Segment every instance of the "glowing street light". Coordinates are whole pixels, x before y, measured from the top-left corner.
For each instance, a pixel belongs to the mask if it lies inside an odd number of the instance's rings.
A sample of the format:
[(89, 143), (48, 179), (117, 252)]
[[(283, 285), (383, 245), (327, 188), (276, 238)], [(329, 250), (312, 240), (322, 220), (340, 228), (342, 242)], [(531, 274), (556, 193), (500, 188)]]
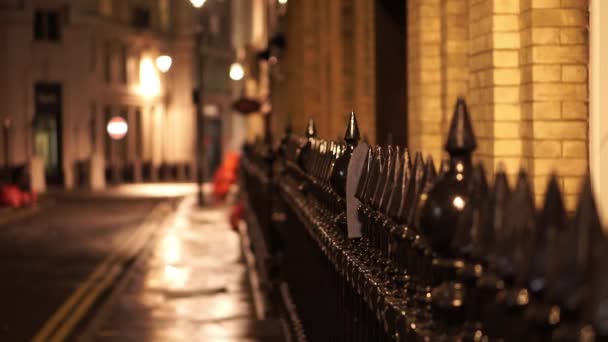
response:
[(200, 8), (205, 4), (206, 0), (190, 0), (191, 4), (196, 8)]
[(172, 59), (170, 56), (166, 55), (162, 55), (158, 57), (157, 57), (155, 62), (157, 67), (162, 73), (166, 73), (171, 67), (172, 63)]
[(241, 80), (244, 76), (244, 70), (241, 64), (237, 62), (233, 63), (232, 63), (230, 67), (229, 76), (232, 80), (237, 81)]

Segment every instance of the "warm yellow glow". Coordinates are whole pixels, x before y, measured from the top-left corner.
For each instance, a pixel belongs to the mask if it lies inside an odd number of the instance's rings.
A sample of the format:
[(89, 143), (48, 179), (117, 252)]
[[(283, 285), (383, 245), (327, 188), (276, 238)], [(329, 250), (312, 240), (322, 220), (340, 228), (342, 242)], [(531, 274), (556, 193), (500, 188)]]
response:
[(230, 67), (229, 75), (232, 80), (237, 81), (241, 80), (244, 76), (244, 70), (241, 64), (237, 62), (234, 62)]
[(159, 95), (161, 87), (159, 75), (157, 70), (151, 58), (146, 57), (141, 60), (139, 68), (140, 78), (140, 91), (143, 96), (151, 97)]
[(281, 4), (287, 4), (288, 0), (279, 0), (277, 1)]
[(170, 264), (174, 264), (180, 261), (182, 256), (182, 247), (181, 240), (176, 236), (172, 235), (168, 235), (163, 239), (162, 246), (164, 262)]
[(465, 204), (465, 202), (462, 197), (458, 196), (456, 196), (453, 201), (453, 205), (459, 210), (461, 210), (464, 208)]
[(163, 269), (163, 274), (164, 284), (170, 288), (180, 288), (184, 287), (190, 277), (190, 273), (188, 269), (171, 265), (165, 265)]
[(156, 60), (156, 65), (159, 70), (164, 73), (168, 71), (171, 67), (172, 63), (172, 59), (170, 56), (164, 55), (160, 55)]
[(190, 0), (191, 3), (194, 7), (199, 8), (203, 6), (205, 4), (206, 0)]

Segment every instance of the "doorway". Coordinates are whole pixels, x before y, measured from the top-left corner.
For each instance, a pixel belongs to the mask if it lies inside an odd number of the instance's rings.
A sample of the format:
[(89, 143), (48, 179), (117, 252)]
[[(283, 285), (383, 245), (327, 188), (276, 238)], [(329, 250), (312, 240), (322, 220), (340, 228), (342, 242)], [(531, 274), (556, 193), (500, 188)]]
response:
[(375, 49), (376, 71), (376, 93), (378, 97), (376, 103), (376, 142), (382, 144), (396, 144), (402, 146), (407, 146), (407, 110), (406, 67), (407, 63), (406, 56), (406, 6), (405, 1), (393, 0), (377, 0), (375, 4), (375, 31), (376, 45)]
[(45, 167), (45, 175), (47, 184), (54, 185), (63, 185), (64, 180), (62, 167), (63, 163), (63, 156), (62, 149), (63, 145), (62, 132), (62, 86), (58, 83), (53, 83), (37, 82), (34, 90), (35, 96), (34, 135), (33, 136), (35, 153), (43, 159)]

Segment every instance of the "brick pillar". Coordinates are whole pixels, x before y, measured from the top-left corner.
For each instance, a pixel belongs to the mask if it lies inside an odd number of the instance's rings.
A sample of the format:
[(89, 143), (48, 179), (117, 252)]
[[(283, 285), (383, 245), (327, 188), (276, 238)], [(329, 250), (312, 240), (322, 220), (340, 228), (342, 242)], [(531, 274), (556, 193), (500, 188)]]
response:
[(449, 124), (457, 97), (462, 96), (466, 97), (469, 86), (468, 82), (469, 78), (469, 12), (467, 0), (441, 0), (441, 73), (443, 76), (441, 80), (441, 105), (442, 109), (441, 124), (441, 135), (446, 138)]
[(345, 75), (343, 74), (344, 60), (344, 39), (342, 33), (344, 23), (343, 21), (342, 8), (347, 0), (336, 0), (332, 1), (324, 1), (327, 11), (327, 18), (328, 32), (326, 40), (328, 46), (326, 52), (326, 64), (329, 69), (328, 80), (328, 124), (330, 127), (330, 137), (333, 138), (344, 135), (345, 125), (344, 114), (351, 108), (345, 103), (343, 93)]
[(322, 84), (321, 72), (322, 56), (320, 46), (321, 45), (320, 26), (321, 22), (319, 13), (318, 0), (300, 0), (301, 12), (301, 21), (302, 39), (301, 43), (302, 47), (301, 51), (303, 60), (301, 65), (302, 71), (303, 93), (299, 94), (304, 99), (302, 110), (297, 111), (313, 118), (317, 124), (317, 130), (320, 137), (328, 137), (328, 128), (323, 119), (327, 114), (323, 111), (322, 98)]
[(438, 161), (442, 154), (442, 143), (444, 138), (441, 133), (442, 112), (441, 53), (441, 26), (440, 21), (441, 11), (440, 0), (409, 0), (407, 4), (407, 42), (408, 46), (407, 57), (408, 120), (409, 130), (408, 135), (409, 147), (412, 151), (421, 150), (432, 155)]
[(588, 170), (587, 151), (588, 132), (587, 127), (588, 103), (587, 71), (588, 59), (588, 43), (587, 32), (588, 20), (586, 0), (522, 0), (521, 31), (522, 47), (521, 52), (522, 74), (522, 119), (526, 122), (524, 155), (529, 161), (530, 170), (533, 176), (537, 203), (541, 201), (549, 174), (554, 170), (558, 173), (565, 195), (566, 207), (573, 210), (581, 178)]
[(442, 78), (441, 89), (442, 112), (441, 125), (441, 133), (443, 137), (447, 136), (447, 133), (454, 105), (458, 96), (466, 96), (468, 89), (469, 65), (468, 6), (468, 0), (441, 0), (441, 56), (442, 60), (441, 69)]
[[(353, 72), (354, 76), (354, 94), (353, 108), (357, 113), (357, 118), (361, 129), (364, 135), (368, 137), (370, 142), (374, 143), (376, 140), (375, 134), (376, 130), (375, 121), (376, 116), (375, 111), (375, 44), (374, 29), (375, 25), (374, 10), (375, 12), (374, 4), (375, 0), (351, 0), (353, 3), (354, 33), (354, 39), (352, 49), (353, 55), (344, 54), (344, 58), (354, 58), (354, 68)], [(346, 122), (346, 113), (341, 113), (344, 122)]]
[(470, 27), (470, 64), (469, 101), (474, 127), (478, 140), (478, 149), (475, 157), (483, 163), (489, 173), (494, 173), (498, 163), (505, 164), (507, 172), (514, 175), (520, 167), (522, 153), (520, 96), (519, 43), (519, 0), (469, 0)]

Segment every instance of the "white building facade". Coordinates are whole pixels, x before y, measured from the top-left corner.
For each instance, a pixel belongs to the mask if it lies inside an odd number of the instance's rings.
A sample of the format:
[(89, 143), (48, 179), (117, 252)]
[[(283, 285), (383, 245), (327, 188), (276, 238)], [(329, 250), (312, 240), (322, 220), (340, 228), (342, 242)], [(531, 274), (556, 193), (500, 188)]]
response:
[[(30, 164), (33, 187), (41, 192), (47, 182), (71, 188), (77, 186), (103, 188), (106, 182), (153, 180), (168, 176), (185, 180), (193, 177), (195, 153), (195, 107), (192, 96), (194, 84), (194, 21), (197, 14), (188, 1), (152, 0), (3, 0), (0, 4), (0, 83), (0, 118), (3, 124), (0, 154), (0, 162), (10, 165)], [(128, 124), (128, 132), (122, 140), (111, 140), (106, 132), (107, 121), (116, 116), (124, 118)], [(156, 65), (156, 58), (165, 54), (172, 58), (172, 67), (163, 74)]]

